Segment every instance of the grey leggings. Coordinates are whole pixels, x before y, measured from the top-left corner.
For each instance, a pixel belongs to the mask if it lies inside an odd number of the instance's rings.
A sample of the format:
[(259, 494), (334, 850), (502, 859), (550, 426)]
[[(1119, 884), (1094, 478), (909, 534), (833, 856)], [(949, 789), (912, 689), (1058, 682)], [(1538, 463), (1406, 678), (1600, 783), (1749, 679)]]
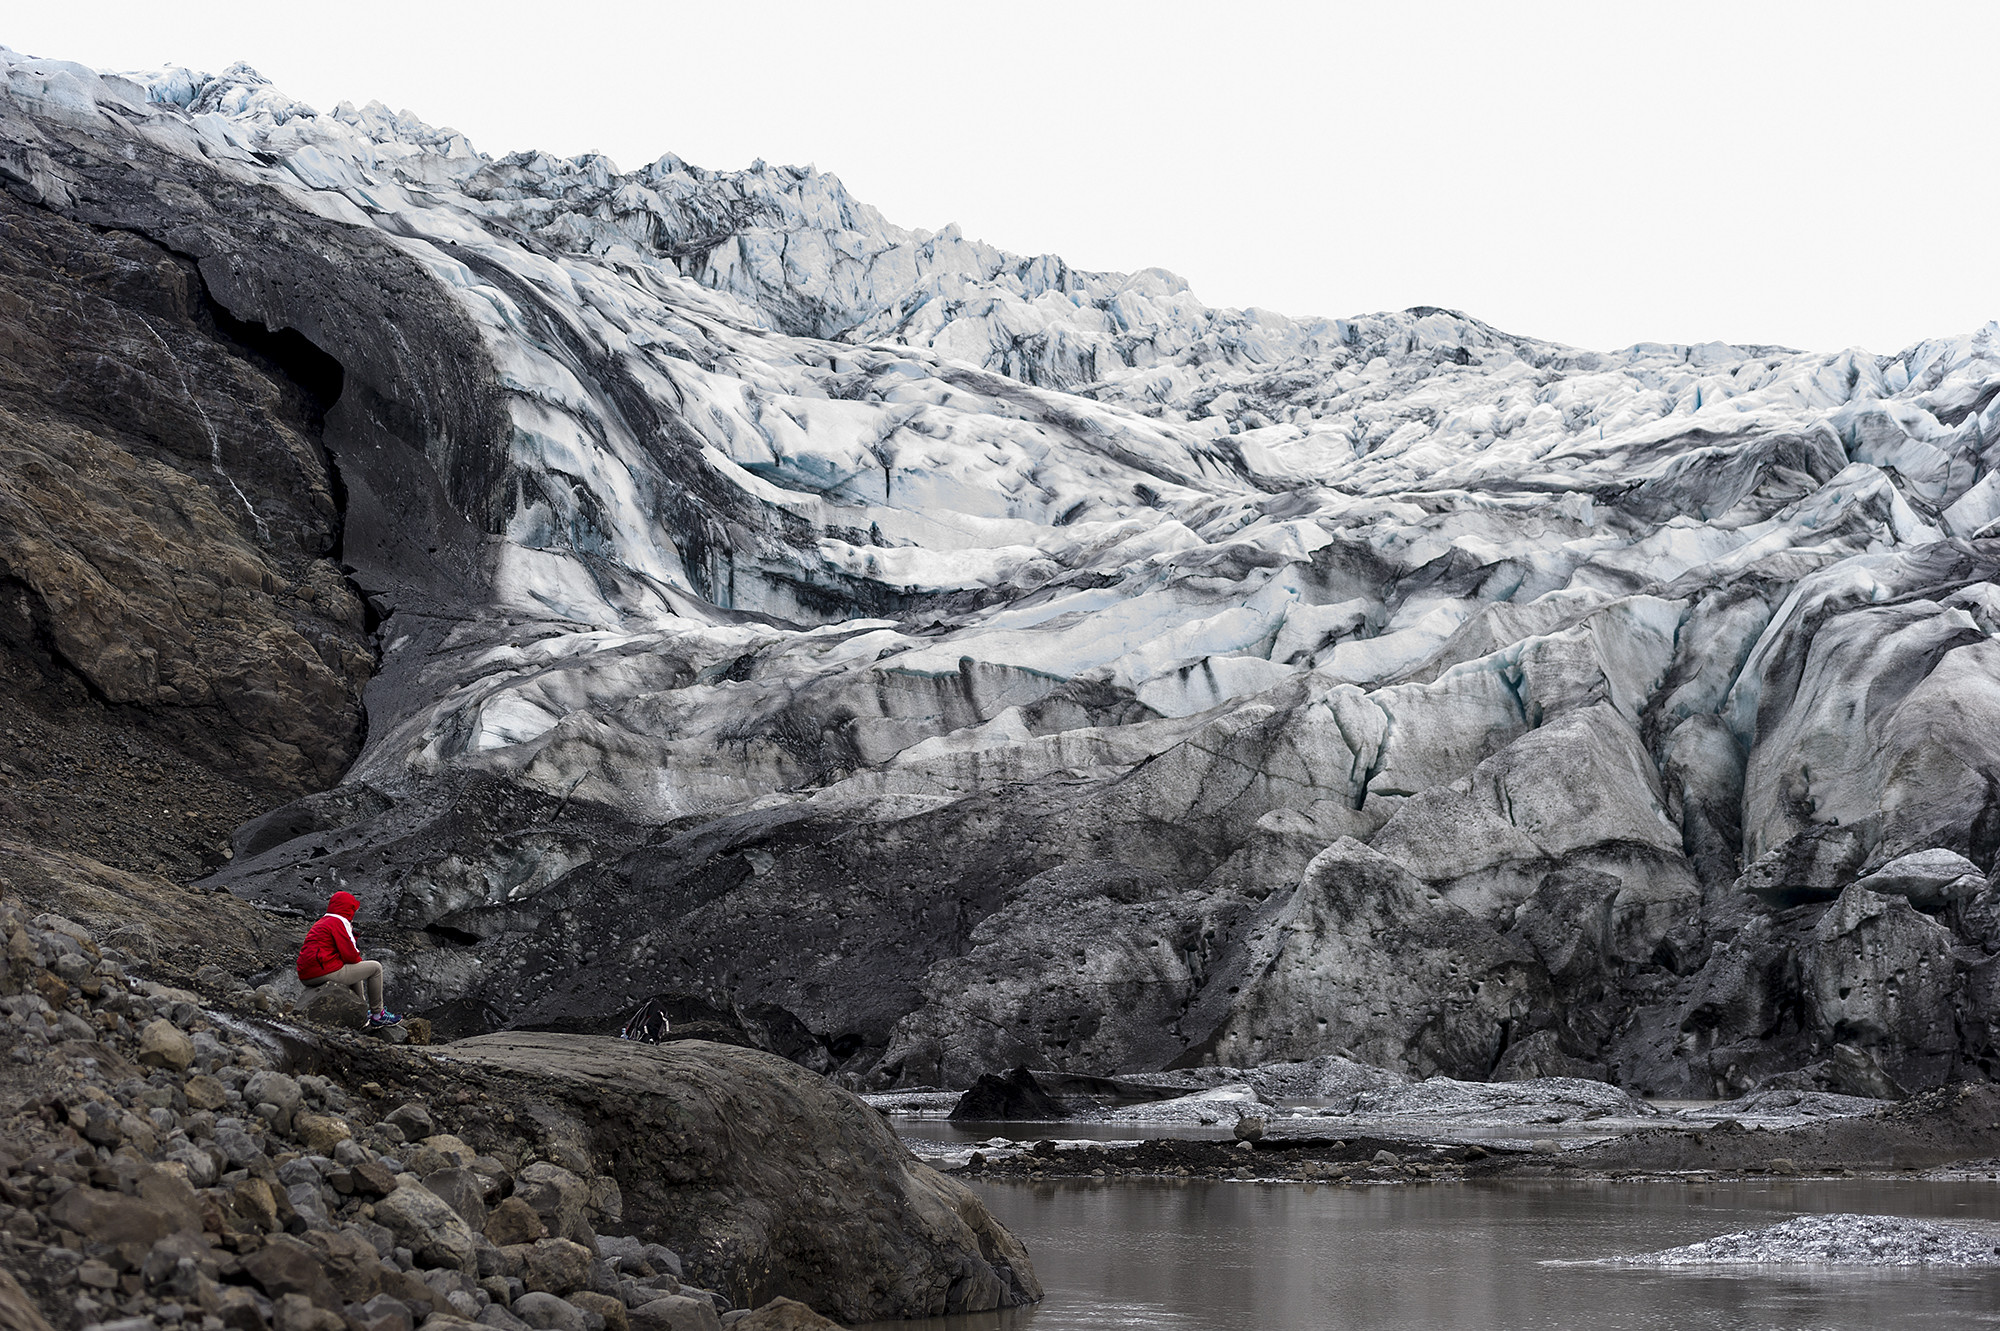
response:
[(365, 1000), (371, 1013), (384, 1008), (384, 987), (382, 967), (378, 961), (365, 960), (360, 962), (346, 964), (339, 970), (303, 982), (311, 989), (329, 983), (338, 984), (360, 992), (365, 988)]

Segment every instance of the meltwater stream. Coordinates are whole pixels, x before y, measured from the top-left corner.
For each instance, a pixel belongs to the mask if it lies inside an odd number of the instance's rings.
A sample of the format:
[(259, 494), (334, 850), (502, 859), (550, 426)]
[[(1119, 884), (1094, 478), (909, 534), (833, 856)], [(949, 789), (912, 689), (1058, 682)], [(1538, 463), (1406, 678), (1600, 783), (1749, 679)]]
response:
[(1048, 1295), (1035, 1309), (897, 1324), (911, 1331), (1104, 1331), (1109, 1328), (1168, 1328), (1180, 1331), (1438, 1331), (1804, 1329), (2000, 1326), (2000, 1269), (1789, 1267), (1671, 1270), (1544, 1264), (1642, 1253), (1811, 1213), (1857, 1212), (1930, 1218), (1981, 1227), (2000, 1224), (2000, 1183), (1853, 1180), (1741, 1183), (1509, 1183), (1339, 1187), (1124, 1180), (973, 1184), (998, 1218), (1027, 1244)]

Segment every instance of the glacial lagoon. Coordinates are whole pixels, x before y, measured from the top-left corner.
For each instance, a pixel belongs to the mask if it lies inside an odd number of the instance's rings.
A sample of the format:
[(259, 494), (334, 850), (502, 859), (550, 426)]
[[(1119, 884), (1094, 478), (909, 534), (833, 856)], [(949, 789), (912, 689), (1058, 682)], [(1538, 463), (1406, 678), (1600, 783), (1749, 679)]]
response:
[(979, 1182), (972, 1184), (997, 1217), (1027, 1244), (1048, 1296), (1033, 1309), (897, 1324), (913, 1331), (1109, 1331), (1114, 1328), (1170, 1328), (1180, 1331), (1664, 1331), (1759, 1331), (2000, 1326), (2000, 1268), (1846, 1268), (1801, 1266), (1664, 1270), (1595, 1265), (1552, 1265), (1643, 1253), (1808, 1214), (1851, 1212), (1909, 1216), (1995, 1230), (2000, 1246), (2000, 1182), (1847, 1179), (1749, 1182), (1432, 1184), (1330, 1187), (1232, 1182), (1115, 1181)]

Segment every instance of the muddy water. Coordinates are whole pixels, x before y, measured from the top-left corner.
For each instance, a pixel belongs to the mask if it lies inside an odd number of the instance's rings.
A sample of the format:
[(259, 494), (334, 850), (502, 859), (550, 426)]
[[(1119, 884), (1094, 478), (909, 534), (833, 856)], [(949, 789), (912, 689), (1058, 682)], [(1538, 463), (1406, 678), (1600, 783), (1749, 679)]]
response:
[(1360, 1329), (1499, 1331), (1761, 1329), (2000, 1327), (2000, 1270), (1781, 1268), (1689, 1272), (1542, 1264), (1650, 1251), (1809, 1213), (1850, 1212), (1907, 1215), (2000, 1228), (2000, 1182), (1844, 1181), (1721, 1184), (1454, 1184), (1339, 1188), (1216, 1182), (976, 1183), (994, 1213), (1027, 1243), (1049, 1296), (1037, 1309), (898, 1325), (912, 1331), (1076, 1331), (1152, 1327), (1197, 1331), (1308, 1331)]

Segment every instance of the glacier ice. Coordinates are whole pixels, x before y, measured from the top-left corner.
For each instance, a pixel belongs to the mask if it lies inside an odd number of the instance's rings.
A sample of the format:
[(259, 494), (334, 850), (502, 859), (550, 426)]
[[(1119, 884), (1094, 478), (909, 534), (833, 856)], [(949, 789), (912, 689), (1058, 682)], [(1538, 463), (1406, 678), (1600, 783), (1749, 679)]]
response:
[[(1353, 1051), (1414, 1074), (1478, 1075), (1565, 1002), (1516, 920), (1554, 873), (1605, 875), (1599, 1002), (1660, 1009), (1582, 1052), (1633, 1077), (1740, 1093), (1755, 1061), (1686, 987), (1742, 939), (1732, 880), (1755, 863), (1792, 881), (1831, 825), (1854, 840), (1844, 879), (1786, 890), (1824, 904), (1856, 877), (1922, 851), (1989, 867), (2000, 842), (1993, 527), (2000, 506), (2000, 323), (1884, 355), (1709, 344), (1588, 351), (1511, 335), (1442, 308), (1323, 319), (1207, 307), (1166, 270), (1102, 274), (890, 223), (815, 169), (704, 170), (670, 155), (626, 173), (601, 156), (482, 155), (461, 135), (376, 104), (315, 111), (247, 69), (116, 76), (4, 50), (9, 186), (53, 208), (80, 208), (78, 183), (130, 146), (256, 196), (420, 271), (470, 332), (494, 417), (477, 428), (438, 416), (413, 437), (475, 554), (449, 575), (363, 567), (356, 575), (401, 626), (393, 634), (363, 756), (347, 777), (398, 802), (377, 831), (403, 849), (377, 855), (365, 826), (320, 845), (413, 929), (440, 922), (536, 958), (541, 990), (485, 994), (515, 1020), (570, 1021), (668, 983), (728, 1004), (777, 1004), (838, 1044), (857, 1075), (957, 1077), (1002, 1057), (1103, 1070), (1218, 1059), (1236, 1066)], [(449, 811), (500, 789), (594, 832), (544, 843), (555, 872), (465, 867), (483, 852)], [(231, 868), (237, 891), (300, 903), (320, 889), (298, 845)], [(964, 853), (892, 903), (878, 863), (944, 836)], [(624, 920), (665, 900), (659, 936), (573, 944), (577, 911)], [(201, 268), (224, 303), (277, 299), (243, 256)], [(876, 850), (800, 850), (782, 829), (839, 825)], [(1158, 878), (1130, 901), (1121, 868), (1030, 891), (1058, 866), (1115, 864)], [(1089, 918), (1096, 952), (1003, 941)], [(793, 967), (794, 941), (745, 930), (748, 917), (832, 931)], [(878, 1000), (835, 974), (859, 955), (895, 972)], [(1408, 966), (1352, 924), (1389, 903)], [(158, 226), (227, 230), (191, 191)], [(1975, 943), (1983, 884), (1946, 893)], [(900, 952), (868, 930), (924, 921)], [(1802, 1019), (1794, 1052), (1836, 1038)], [(1015, 818), (1006, 855), (980, 846)], [(1929, 1049), (1907, 1075), (1942, 1076)]]

